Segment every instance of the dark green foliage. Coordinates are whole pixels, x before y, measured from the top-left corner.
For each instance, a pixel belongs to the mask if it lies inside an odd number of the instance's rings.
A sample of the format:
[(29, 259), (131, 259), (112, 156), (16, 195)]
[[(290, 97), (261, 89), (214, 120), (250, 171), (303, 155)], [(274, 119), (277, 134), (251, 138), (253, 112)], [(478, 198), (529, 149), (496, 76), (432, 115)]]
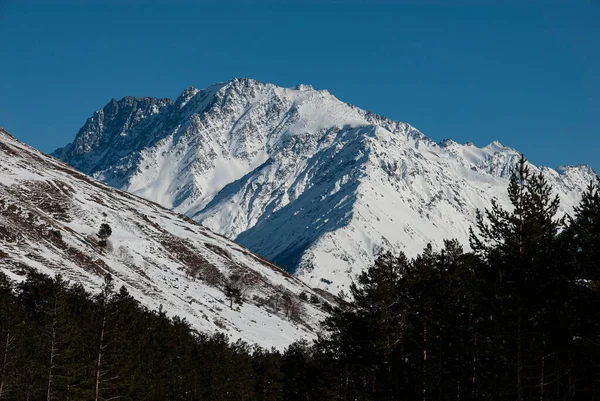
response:
[[(316, 343), (295, 342), (283, 352), (253, 347), (239, 341), (232, 344), (224, 334), (209, 336), (195, 332), (185, 320), (146, 310), (123, 288), (116, 292), (111, 275), (107, 275), (101, 293), (91, 296), (79, 285), (69, 285), (58, 275), (55, 279), (33, 272), (17, 286), (0, 273), (0, 399), (101, 400), (323, 401), (412, 400), (600, 400), (600, 189), (600, 180), (590, 184), (572, 218), (556, 219), (559, 204), (543, 176), (531, 173), (524, 157), (515, 168), (508, 190), (512, 208), (506, 211), (496, 203), (477, 217), (477, 225), (471, 233), (472, 252), (465, 252), (457, 241), (446, 241), (440, 251), (429, 245), (414, 260), (384, 252), (350, 287), (350, 294), (339, 293), (336, 307), (324, 301), (322, 308), (332, 313), (323, 323)], [(242, 290), (234, 279), (223, 287), (231, 307), (242, 302)], [(288, 294), (279, 300), (289, 317), (293, 316), (294, 299)], [(319, 297), (300, 293), (299, 300), (320, 304)]]
[(225, 335), (206, 336), (194, 332), (185, 320), (167, 317), (163, 311), (151, 312), (140, 306), (123, 287), (115, 292), (112, 278), (108, 275), (101, 292), (93, 297), (78, 285), (70, 285), (59, 276), (54, 278), (32, 272), (20, 285), (13, 284), (0, 272), (0, 399), (103, 400), (113, 399), (136, 400), (220, 400), (228, 401), (281, 400), (283, 382), (280, 366), (282, 358), (278, 352), (251, 348), (243, 342), (232, 344)]
[(408, 266), (408, 261), (404, 255), (395, 257), (388, 253), (379, 257), (373, 266), (359, 276), (358, 282), (351, 285), (350, 291), (354, 301), (349, 303), (340, 297), (338, 301), (340, 305), (323, 324), (329, 335), (318, 340), (317, 347), (321, 353), (338, 362), (340, 370), (335, 374), (340, 376), (343, 384), (339, 395), (344, 398), (359, 399), (366, 394), (376, 392), (388, 392), (400, 384), (393, 379), (397, 377), (392, 361), (401, 357), (398, 345), (402, 343), (403, 330), (405, 326), (405, 316), (402, 311), (405, 304), (399, 292), (402, 278)]
[(28, 361), (24, 354), (20, 351), (25, 348), (24, 339), (24, 335), (26, 327), (22, 320), (23, 312), (13, 292), (13, 288), (5, 275), (0, 274), (0, 399), (11, 397), (18, 390), (21, 380), (25, 373)]
[(107, 243), (107, 239), (111, 236), (112, 232), (112, 230), (110, 226), (106, 223), (102, 223), (98, 232), (97, 235), (99, 239), (99, 246), (104, 247), (102, 248), (106, 247)]
[(233, 308), (233, 304), (234, 302), (238, 305), (242, 305), (243, 303), (243, 298), (241, 289), (231, 284), (225, 284), (224, 288), (223, 290), (226, 297), (230, 302), (230, 308)]
[[(507, 211), (494, 204), (485, 214), (489, 223), (485, 223), (482, 216), (478, 215), (477, 227), (480, 237), (471, 232), (471, 244), (476, 253), (481, 256), (495, 276), (490, 284), (495, 298), (490, 311), (499, 324), (496, 329), (502, 335), (497, 340), (502, 349), (494, 355), (499, 372), (496, 379), (506, 389), (511, 388), (510, 384), (514, 383), (514, 397), (519, 400), (543, 396), (539, 389), (547, 386), (543, 383), (550, 364), (546, 359), (550, 354), (556, 360), (568, 345), (572, 334), (564, 329), (564, 309), (572, 298), (569, 266), (563, 262), (562, 250), (557, 241), (558, 231), (563, 221), (555, 218), (559, 204), (558, 197), (551, 195), (551, 188), (542, 175), (531, 174), (523, 156), (512, 174), (508, 191), (514, 210)], [(552, 366), (554, 377), (563, 375), (570, 370), (571, 366)]]
[(591, 185), (572, 218), (566, 222), (556, 217), (559, 202), (543, 175), (530, 173), (526, 160), (522, 158), (514, 170), (508, 190), (513, 209), (507, 211), (494, 202), (491, 209), (477, 215), (477, 227), (471, 233), (471, 243), (474, 253), (464, 253), (457, 241), (447, 241), (439, 253), (429, 246), (411, 262), (403, 256), (384, 255), (351, 286), (352, 298), (343, 299), (324, 324), (325, 333), (314, 348), (322, 358), (320, 368), (330, 376), (330, 399), (351, 400), (569, 400), (598, 398), (600, 393), (600, 288), (598, 281), (600, 213), (600, 195), (597, 182)]
[(592, 280), (598, 285), (600, 278), (600, 177), (597, 177), (596, 181), (591, 183), (583, 195), (581, 202), (575, 209), (574, 217), (570, 218), (564, 238), (571, 239), (570, 243), (565, 245), (570, 248), (572, 260), (576, 263), (576, 267), (580, 276), (585, 279)]
[(291, 344), (284, 353), (282, 357), (281, 365), (282, 381), (282, 400), (291, 401), (320, 400), (325, 400), (334, 399), (331, 395), (335, 387), (339, 382), (333, 375), (334, 370), (327, 370), (331, 365), (331, 361), (318, 353), (307, 342), (304, 341)]

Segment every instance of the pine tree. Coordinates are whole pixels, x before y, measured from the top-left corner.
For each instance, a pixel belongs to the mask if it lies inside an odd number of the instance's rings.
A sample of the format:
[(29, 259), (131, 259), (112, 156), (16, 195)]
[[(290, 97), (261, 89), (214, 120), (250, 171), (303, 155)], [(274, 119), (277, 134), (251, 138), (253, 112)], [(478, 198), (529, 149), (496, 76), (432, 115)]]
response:
[(255, 379), (255, 393), (259, 401), (276, 401), (282, 399), (282, 375), (280, 367), (281, 361), (281, 356), (274, 348), (270, 351), (265, 350), (255, 345), (252, 354), (252, 359), (253, 371)]
[[(495, 286), (497, 290), (496, 296), (500, 298), (500, 310), (492, 311), (495, 319), (500, 319), (504, 328), (508, 328), (507, 339), (514, 341), (514, 354), (508, 357), (508, 361), (514, 361), (516, 372), (515, 397), (519, 401), (534, 394), (539, 387), (537, 366), (545, 353), (544, 347), (545, 338), (539, 328), (547, 310), (548, 302), (554, 294), (550, 293), (555, 289), (554, 274), (558, 268), (555, 255), (555, 240), (562, 220), (555, 218), (559, 205), (558, 196), (551, 197), (552, 189), (545, 179), (542, 173), (532, 174), (525, 158), (522, 156), (511, 175), (508, 192), (514, 210), (508, 212), (493, 200), (491, 210), (486, 210), (485, 214), (477, 213), (477, 222), (478, 236), (471, 230), (471, 247), (480, 255), (497, 271)], [(527, 358), (523, 354), (527, 350)]]
[(328, 335), (319, 339), (318, 346), (321, 352), (337, 359), (339, 363), (341, 378), (341, 397), (363, 399), (370, 394), (377, 394), (395, 399), (398, 395), (399, 386), (398, 368), (396, 362), (401, 359), (405, 317), (404, 311), (406, 307), (400, 294), (400, 285), (409, 263), (403, 254), (397, 256), (387, 253), (380, 256), (371, 267), (364, 271), (350, 287), (351, 300), (338, 299), (339, 306), (323, 324)]
[[(569, 267), (568, 278), (572, 281), (568, 292), (562, 291), (561, 295), (568, 299), (559, 310), (562, 325), (554, 328), (566, 332), (567, 341), (561, 342), (568, 356), (567, 363), (563, 362), (562, 371), (569, 372), (563, 386), (583, 399), (594, 399), (600, 397), (600, 346), (600, 181), (598, 177), (595, 182), (591, 182), (583, 195), (579, 205), (574, 208), (574, 217), (569, 217), (559, 245), (564, 252), (564, 264)], [(576, 376), (577, 387), (572, 385)]]
[(103, 400), (102, 393), (104, 384), (106, 380), (105, 376), (107, 373), (105, 357), (107, 352), (107, 349), (110, 344), (108, 337), (109, 326), (111, 322), (113, 312), (112, 308), (114, 285), (112, 276), (107, 273), (105, 279), (101, 292), (96, 296), (98, 333), (97, 334), (97, 353), (96, 355), (94, 388), (95, 392), (94, 397), (95, 401)]
[(51, 291), (48, 298), (48, 325), (47, 332), (48, 340), (48, 359), (46, 400), (50, 401), (55, 398), (54, 394), (56, 377), (56, 371), (59, 367), (61, 355), (64, 351), (63, 344), (66, 340), (64, 330), (64, 325), (66, 305), (65, 298), (66, 283), (62, 279), (61, 275), (57, 275), (51, 287)]
[(107, 239), (111, 236), (112, 232), (112, 230), (110, 226), (106, 223), (102, 223), (99, 230), (97, 234), (99, 241), (98, 245), (104, 249), (107, 245)]
[(22, 322), (24, 317), (22, 308), (21, 308), (13, 291), (12, 283), (4, 273), (0, 271), (0, 399), (8, 398), (18, 385), (19, 371), (20, 363), (22, 362), (21, 358), (25, 354), (22, 341), (23, 331)]
[(281, 367), (282, 379), (282, 399), (288, 401), (324, 400), (334, 398), (327, 395), (330, 390), (331, 377), (327, 373), (326, 369), (327, 363), (325, 360), (320, 360), (314, 349), (304, 340), (290, 345), (285, 351), (282, 357)]
[(93, 398), (93, 371), (96, 338), (94, 330), (89, 329), (94, 326), (94, 305), (90, 295), (86, 292), (81, 284), (74, 284), (65, 291), (66, 317), (64, 324), (64, 333), (65, 333), (61, 358), (62, 362), (57, 374), (61, 379), (63, 389), (60, 395), (62, 399), (76, 400)]
[(572, 241), (572, 252), (577, 264), (578, 274), (581, 278), (593, 281), (595, 286), (600, 286), (600, 177), (597, 177), (595, 182), (591, 182), (583, 195), (579, 205), (574, 208), (574, 217), (569, 218), (569, 223), (567, 227), (567, 232)]
[(136, 363), (139, 359), (141, 340), (140, 323), (140, 310), (139, 303), (129, 293), (126, 287), (122, 286), (119, 291), (109, 295), (110, 302), (108, 306), (109, 313), (105, 328), (105, 337), (107, 346), (102, 354), (105, 375), (103, 389), (103, 398), (122, 397), (126, 394), (135, 381), (136, 373)]
[(242, 305), (243, 303), (243, 299), (241, 289), (237, 288), (233, 284), (225, 284), (224, 289), (224, 293), (226, 297), (230, 302), (230, 309), (233, 309), (233, 305), (234, 301), (237, 305)]

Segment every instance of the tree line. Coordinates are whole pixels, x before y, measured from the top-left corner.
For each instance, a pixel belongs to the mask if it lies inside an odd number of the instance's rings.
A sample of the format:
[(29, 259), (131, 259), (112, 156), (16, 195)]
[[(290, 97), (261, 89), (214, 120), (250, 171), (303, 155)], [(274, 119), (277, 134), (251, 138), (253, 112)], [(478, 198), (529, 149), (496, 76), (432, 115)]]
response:
[(292, 401), (349, 400), (592, 400), (600, 398), (600, 185), (600, 180), (590, 184), (572, 216), (557, 218), (559, 200), (542, 174), (533, 174), (523, 157), (512, 173), (508, 189), (512, 209), (506, 210), (494, 201), (489, 209), (479, 212), (470, 236), (471, 250), (466, 252), (456, 240), (448, 240), (439, 251), (428, 245), (414, 260), (402, 254), (383, 253), (351, 286), (349, 296), (340, 293), (329, 317), (323, 323), (317, 341), (294, 343), (284, 351), (267, 350), (241, 342), (231, 343), (225, 335), (210, 336), (194, 331), (185, 320), (145, 309), (123, 289), (116, 291), (109, 275), (100, 294), (90, 295), (78, 284), (68, 284), (59, 276), (52, 278), (31, 271), (26, 280), (16, 285), (0, 274), (0, 399), (31, 400), (288, 400)]
[(401, 255), (383, 254), (351, 287), (351, 300), (342, 303), (324, 323), (326, 334), (317, 341), (315, 348), (330, 364), (335, 380), (333, 399), (344, 400), (591, 400), (600, 398), (600, 182), (591, 183), (571, 217), (557, 218), (559, 200), (542, 174), (533, 174), (522, 157), (512, 172), (508, 190), (513, 209), (507, 211), (494, 201), (489, 209), (476, 214), (476, 225), (470, 233), (471, 252), (465, 252), (456, 240), (446, 241), (442, 250), (434, 251), (430, 245), (412, 261)]
[(80, 284), (69, 284), (59, 276), (54, 278), (31, 271), (23, 282), (16, 284), (0, 273), (0, 399), (15, 400), (251, 400), (267, 399), (272, 394), (281, 395), (285, 384), (283, 377), (293, 377), (284, 355), (239, 341), (232, 344), (224, 334), (208, 335), (194, 331), (184, 319), (168, 317), (163, 310), (151, 311), (140, 305), (123, 287), (116, 292), (111, 276), (107, 276), (101, 292), (95, 295), (88, 294)]

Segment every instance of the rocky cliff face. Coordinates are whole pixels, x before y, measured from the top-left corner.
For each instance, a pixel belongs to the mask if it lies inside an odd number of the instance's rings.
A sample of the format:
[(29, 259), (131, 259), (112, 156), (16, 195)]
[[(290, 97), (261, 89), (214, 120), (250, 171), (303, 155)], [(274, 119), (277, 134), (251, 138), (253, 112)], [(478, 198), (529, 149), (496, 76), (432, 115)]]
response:
[[(126, 98), (112, 102), (87, 121), (72, 144), (56, 151), (55, 155), (75, 167), (117, 188), (129, 191), (186, 215), (288, 269), (310, 285), (336, 292), (347, 287), (351, 279), (383, 249), (401, 250), (412, 256), (430, 242), (439, 246), (445, 238), (457, 238), (465, 243), (477, 208), (485, 208), (494, 197), (503, 205), (508, 205), (506, 193), (507, 179), (520, 153), (497, 142), (482, 148), (449, 140), (436, 143), (408, 124), (390, 120), (342, 102), (327, 91), (318, 91), (309, 86), (285, 88), (248, 79), (235, 79), (200, 90), (188, 87), (174, 103), (167, 100)], [(569, 211), (578, 200), (579, 194), (595, 173), (587, 166), (561, 168), (558, 172), (548, 168), (533, 168), (544, 172), (563, 201), (563, 212)]]

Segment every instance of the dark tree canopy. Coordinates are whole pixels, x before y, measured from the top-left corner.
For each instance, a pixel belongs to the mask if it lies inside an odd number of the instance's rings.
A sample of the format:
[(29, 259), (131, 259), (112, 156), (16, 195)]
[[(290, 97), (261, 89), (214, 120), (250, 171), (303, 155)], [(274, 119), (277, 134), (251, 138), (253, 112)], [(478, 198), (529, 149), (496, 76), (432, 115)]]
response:
[(107, 244), (107, 239), (111, 236), (112, 232), (112, 230), (110, 226), (106, 223), (102, 223), (98, 232), (97, 235), (100, 239), (99, 244), (101, 247), (105, 247)]
[(224, 285), (224, 293), (226, 297), (230, 302), (230, 308), (233, 308), (233, 303), (236, 303), (238, 305), (242, 305), (243, 303), (243, 298), (241, 289), (232, 284), (228, 283)]
[[(559, 202), (543, 175), (533, 173), (523, 157), (514, 168), (508, 189), (512, 208), (505, 209), (495, 202), (478, 216), (470, 237), (473, 252), (465, 250), (457, 240), (446, 240), (441, 250), (429, 245), (415, 258), (385, 253), (355, 279), (348, 294), (340, 293), (334, 306), (316, 296), (286, 294), (272, 300), (292, 318), (295, 302), (312, 302), (331, 314), (322, 324), (316, 342), (300, 341), (283, 351), (267, 350), (240, 341), (233, 343), (223, 334), (209, 336), (194, 331), (184, 319), (168, 317), (162, 309), (153, 313), (141, 305), (123, 288), (116, 290), (111, 276), (107, 275), (101, 292), (92, 296), (79, 285), (68, 284), (61, 276), (53, 278), (32, 272), (19, 284), (0, 274), (0, 400), (108, 400), (323, 401), (534, 400), (600, 400), (600, 181), (592, 182), (570, 218), (557, 217)], [(230, 308), (243, 302), (241, 280), (232, 276), (223, 287)], [(103, 225), (97, 235), (101, 240), (110, 237), (110, 227)]]

